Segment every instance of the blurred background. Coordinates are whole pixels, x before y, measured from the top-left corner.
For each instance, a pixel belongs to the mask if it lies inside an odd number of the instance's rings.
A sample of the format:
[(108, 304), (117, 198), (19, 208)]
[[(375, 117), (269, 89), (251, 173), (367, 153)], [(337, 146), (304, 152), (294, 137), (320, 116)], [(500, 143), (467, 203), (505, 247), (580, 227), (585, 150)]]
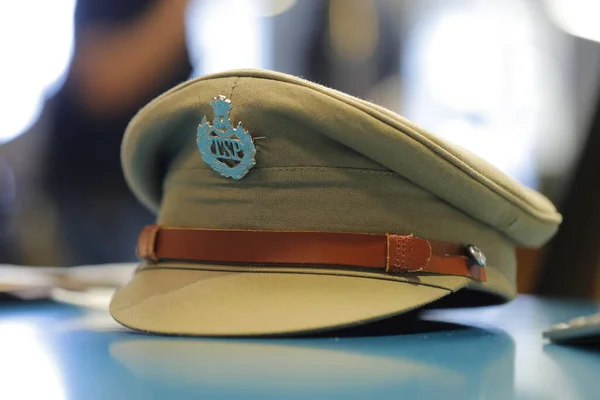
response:
[(409, 118), (425, 128), (482, 156), (518, 181), (547, 195), (566, 217), (560, 232), (548, 246), (539, 250), (519, 249), (519, 288), (520, 292), (600, 298), (600, 214), (599, 210), (600, 132), (598, 93), (600, 72), (600, 26), (596, 20), (600, 5), (586, 0), (54, 0), (22, 0), (0, 3), (0, 227), (0, 263), (58, 266), (134, 261), (136, 236), (143, 225), (153, 222), (153, 216), (139, 205), (124, 184), (119, 161), (119, 145), (127, 123), (139, 108), (164, 91), (188, 78), (233, 68), (265, 68), (297, 75), (378, 103)]

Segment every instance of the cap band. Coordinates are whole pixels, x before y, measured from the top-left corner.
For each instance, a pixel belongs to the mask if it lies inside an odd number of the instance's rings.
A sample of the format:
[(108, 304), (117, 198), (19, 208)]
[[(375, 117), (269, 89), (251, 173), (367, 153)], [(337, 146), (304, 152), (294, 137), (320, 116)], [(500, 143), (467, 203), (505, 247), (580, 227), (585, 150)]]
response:
[(161, 260), (174, 260), (205, 263), (215, 263), (297, 265), (316, 267), (323, 266), (343, 266), (374, 269), (379, 269), (389, 274), (419, 272), (466, 276), (481, 281), (486, 281), (485, 269), (468, 257), (464, 246), (452, 243), (424, 240), (411, 235), (389, 234), (384, 235), (351, 233), (284, 231), (229, 230), (217, 230), (163, 227), (158, 225), (151, 225), (144, 228), (139, 236), (137, 251), (139, 257), (151, 262), (157, 262)]

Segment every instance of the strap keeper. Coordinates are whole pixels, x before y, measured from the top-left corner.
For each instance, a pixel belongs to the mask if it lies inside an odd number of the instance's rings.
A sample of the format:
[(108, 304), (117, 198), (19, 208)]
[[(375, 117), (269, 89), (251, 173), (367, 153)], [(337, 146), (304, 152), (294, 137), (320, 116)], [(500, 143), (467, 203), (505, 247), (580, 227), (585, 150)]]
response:
[(432, 248), (430, 243), (426, 240), (414, 237), (413, 235), (393, 235), (386, 234), (387, 247), (386, 264), (386, 273), (424, 272), (428, 272), (428, 268), (432, 255)]
[(137, 248), (137, 256), (142, 259), (153, 262), (157, 262), (158, 258), (155, 252), (156, 244), (156, 240), (159, 229), (160, 231), (160, 226), (156, 224), (144, 227), (138, 239)]
[(386, 256), (385, 261), (386, 259), (385, 267), (385, 271), (386, 273), (390, 273), (390, 269), (389, 271), (390, 265), (390, 234), (386, 232), (385, 234), (386, 240)]

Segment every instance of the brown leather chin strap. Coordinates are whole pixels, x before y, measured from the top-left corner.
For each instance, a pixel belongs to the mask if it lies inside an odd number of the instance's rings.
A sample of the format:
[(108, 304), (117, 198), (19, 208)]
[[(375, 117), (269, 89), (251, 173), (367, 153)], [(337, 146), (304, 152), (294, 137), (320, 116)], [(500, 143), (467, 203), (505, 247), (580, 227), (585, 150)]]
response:
[(219, 263), (324, 267), (350, 267), (381, 270), (382, 273), (394, 274), (413, 273), (428, 273), (464, 276), (480, 281), (486, 281), (485, 269), (467, 256), (464, 246), (451, 243), (424, 240), (410, 235), (387, 234), (383, 235), (369, 234), (323, 232), (232, 230), (220, 230), (177, 228), (151, 225), (143, 228), (138, 241), (138, 256), (151, 262), (156, 262), (165, 260), (204, 263)]

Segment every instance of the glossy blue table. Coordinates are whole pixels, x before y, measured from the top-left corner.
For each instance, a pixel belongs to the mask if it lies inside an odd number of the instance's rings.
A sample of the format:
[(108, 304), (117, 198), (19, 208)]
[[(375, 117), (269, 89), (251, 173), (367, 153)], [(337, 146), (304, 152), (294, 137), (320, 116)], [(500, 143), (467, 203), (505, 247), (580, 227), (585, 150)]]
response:
[(12, 302), (0, 303), (0, 399), (322, 399), (600, 399), (600, 350), (546, 344), (540, 332), (551, 324), (600, 310), (599, 306), (591, 303), (562, 301), (522, 296), (508, 305), (481, 309), (428, 312), (411, 332), (379, 332), (372, 336), (353, 336), (283, 339), (192, 339), (160, 337), (134, 333), (116, 325), (105, 312), (49, 302), (25, 303)]

